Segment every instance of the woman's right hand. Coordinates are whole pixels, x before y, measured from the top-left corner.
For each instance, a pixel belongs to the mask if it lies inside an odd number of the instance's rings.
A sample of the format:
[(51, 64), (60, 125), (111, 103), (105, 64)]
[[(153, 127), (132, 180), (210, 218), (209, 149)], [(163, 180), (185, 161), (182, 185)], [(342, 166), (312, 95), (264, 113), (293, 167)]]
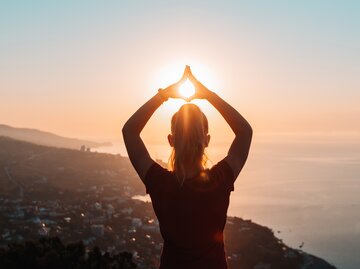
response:
[(207, 99), (208, 97), (212, 92), (199, 81), (198, 81), (192, 73), (190, 67), (188, 67), (188, 73), (187, 71), (188, 78), (195, 88), (195, 93), (194, 95), (190, 97), (188, 101), (190, 101), (193, 99)]

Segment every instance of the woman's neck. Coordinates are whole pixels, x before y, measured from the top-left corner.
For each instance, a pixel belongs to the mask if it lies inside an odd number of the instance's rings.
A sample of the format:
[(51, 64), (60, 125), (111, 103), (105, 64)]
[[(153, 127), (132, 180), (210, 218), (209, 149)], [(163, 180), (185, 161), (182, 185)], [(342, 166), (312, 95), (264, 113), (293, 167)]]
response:
[(193, 164), (188, 164), (190, 165), (185, 165), (185, 169), (187, 173), (187, 178), (191, 178), (196, 176), (200, 174), (204, 169), (202, 165), (200, 164), (195, 165)]

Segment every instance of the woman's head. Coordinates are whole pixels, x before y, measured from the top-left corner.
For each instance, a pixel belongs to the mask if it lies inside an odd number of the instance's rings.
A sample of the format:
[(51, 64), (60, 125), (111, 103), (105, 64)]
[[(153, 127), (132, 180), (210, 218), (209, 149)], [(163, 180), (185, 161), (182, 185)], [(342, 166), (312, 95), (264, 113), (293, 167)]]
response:
[(173, 149), (169, 162), (170, 167), (176, 174), (181, 184), (182, 184), (187, 177), (187, 173), (186, 168), (193, 167), (200, 167), (204, 168), (206, 164), (207, 158), (204, 151), (208, 145), (210, 138), (208, 134), (208, 122), (206, 117), (199, 107), (194, 104), (184, 104), (173, 116), (171, 122), (171, 133), (168, 137), (169, 142)]

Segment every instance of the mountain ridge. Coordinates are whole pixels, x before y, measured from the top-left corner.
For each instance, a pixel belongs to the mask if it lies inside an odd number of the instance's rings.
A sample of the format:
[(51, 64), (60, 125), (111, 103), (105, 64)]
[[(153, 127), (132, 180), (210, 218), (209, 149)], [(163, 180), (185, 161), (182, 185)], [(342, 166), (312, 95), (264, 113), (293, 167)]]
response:
[(95, 148), (105, 146), (109, 146), (113, 145), (109, 142), (96, 142), (82, 139), (66, 137), (49, 132), (31, 128), (13, 127), (9, 125), (0, 124), (0, 136), (4, 136), (19, 140), (36, 144), (40, 145), (56, 147), (63, 148), (76, 149), (80, 149), (83, 145), (86, 148)]

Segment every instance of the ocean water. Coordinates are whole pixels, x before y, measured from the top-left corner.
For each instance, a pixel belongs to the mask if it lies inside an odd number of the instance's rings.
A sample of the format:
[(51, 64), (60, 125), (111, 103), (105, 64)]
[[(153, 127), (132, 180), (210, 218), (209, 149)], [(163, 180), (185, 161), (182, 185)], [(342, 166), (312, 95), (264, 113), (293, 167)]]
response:
[[(352, 269), (360, 269), (360, 136), (354, 135), (278, 135), (274, 134), (254, 137), (248, 160), (243, 170), (240, 174), (235, 184), (235, 190), (232, 194), (228, 215), (251, 219), (259, 224), (272, 228), (277, 236), (290, 246), (296, 248), (301, 248), (305, 251), (325, 259), (339, 268)], [(210, 166), (220, 160), (226, 155), (229, 144), (224, 144), (209, 145), (208, 154), (212, 162)], [(166, 161), (170, 153), (170, 148), (165, 145), (149, 145), (148, 149), (153, 158), (160, 159)], [(125, 147), (119, 143), (115, 143), (113, 147), (99, 148), (98, 152), (119, 153), (126, 156)]]

